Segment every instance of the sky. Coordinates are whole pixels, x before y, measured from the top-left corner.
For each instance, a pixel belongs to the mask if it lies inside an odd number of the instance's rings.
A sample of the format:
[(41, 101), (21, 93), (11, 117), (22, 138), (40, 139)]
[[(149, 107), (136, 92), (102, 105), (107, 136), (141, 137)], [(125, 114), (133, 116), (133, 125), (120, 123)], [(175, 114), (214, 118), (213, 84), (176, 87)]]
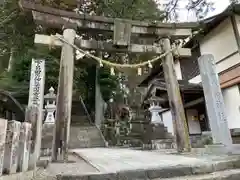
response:
[(211, 1), (215, 3), (215, 11), (214, 12), (210, 12), (208, 15), (208, 17), (215, 15), (222, 12), (229, 4), (229, 0), (213, 0)]
[[(179, 13), (179, 20), (182, 21), (197, 21), (197, 18), (196, 18), (194, 13), (192, 12), (188, 13), (186, 9), (185, 11), (186, 4), (190, 1), (188, 0), (181, 0), (181, 4), (179, 4), (179, 5), (181, 9), (181, 13)], [(215, 10), (213, 12), (209, 12), (205, 18), (212, 16), (213, 16), (222, 12), (229, 4), (229, 0), (209, 0), (209, 1), (214, 3), (214, 8)], [(163, 1), (167, 1), (169, 0), (165, 0)], [(164, 0), (160, 0), (162, 1)]]

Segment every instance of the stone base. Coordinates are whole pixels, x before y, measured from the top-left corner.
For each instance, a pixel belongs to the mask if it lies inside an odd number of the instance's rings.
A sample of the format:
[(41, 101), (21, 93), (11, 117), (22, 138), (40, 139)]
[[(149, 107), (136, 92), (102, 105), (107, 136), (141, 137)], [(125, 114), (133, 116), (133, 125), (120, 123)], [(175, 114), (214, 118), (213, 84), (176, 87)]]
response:
[(205, 153), (208, 154), (227, 154), (236, 155), (240, 155), (240, 144), (233, 144), (233, 145), (228, 147), (224, 145), (216, 144), (214, 145), (206, 145), (204, 151), (205, 149)]
[(240, 128), (234, 128), (236, 129), (231, 129), (230, 131), (232, 136), (240, 136)]
[(143, 144), (142, 149), (145, 150), (152, 150), (153, 149), (153, 145), (151, 144)]
[(153, 140), (152, 143), (153, 149), (158, 149), (156, 150), (163, 149), (176, 149), (176, 144), (173, 139), (163, 139), (159, 140)]
[[(105, 147), (105, 143), (98, 129), (94, 126), (83, 126), (71, 125), (70, 130), (69, 149), (82, 148), (102, 147)], [(47, 156), (47, 149), (49, 149), (49, 152), (52, 148), (53, 134), (54, 129), (54, 125), (48, 125), (50, 124), (43, 126), (42, 135), (42, 147), (41, 145), (42, 154), (46, 154)]]
[(240, 144), (240, 128), (236, 128), (238, 129), (232, 129), (230, 130), (232, 137), (233, 143), (236, 144)]
[(151, 124), (152, 126), (152, 131), (151, 138), (152, 140), (161, 139), (165, 139), (167, 134), (168, 133), (163, 124)]
[(42, 139), (41, 148), (44, 149), (51, 149), (52, 147), (53, 136), (54, 130), (54, 126), (56, 125), (52, 124), (44, 124), (42, 130)]
[(205, 145), (209, 145), (213, 144), (213, 142), (211, 132), (204, 132), (200, 135), (190, 135), (190, 139), (192, 147), (195, 148), (204, 148)]
[(52, 149), (48, 148), (46, 149), (41, 149), (41, 157), (50, 156), (51, 156)]

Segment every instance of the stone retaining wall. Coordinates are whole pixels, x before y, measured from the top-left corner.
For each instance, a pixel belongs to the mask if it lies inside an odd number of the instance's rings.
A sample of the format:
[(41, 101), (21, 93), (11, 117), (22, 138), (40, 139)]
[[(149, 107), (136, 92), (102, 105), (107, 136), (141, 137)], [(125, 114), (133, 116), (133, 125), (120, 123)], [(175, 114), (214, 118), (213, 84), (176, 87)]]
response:
[(5, 119), (0, 119), (0, 130), (1, 134), (0, 139), (0, 156), (1, 154), (0, 163), (0, 176), (3, 174), (12, 174), (21, 171), (23, 172), (28, 170), (28, 164), (30, 151), (31, 137), (31, 124), (26, 122), (22, 123), (14, 120), (9, 121)]

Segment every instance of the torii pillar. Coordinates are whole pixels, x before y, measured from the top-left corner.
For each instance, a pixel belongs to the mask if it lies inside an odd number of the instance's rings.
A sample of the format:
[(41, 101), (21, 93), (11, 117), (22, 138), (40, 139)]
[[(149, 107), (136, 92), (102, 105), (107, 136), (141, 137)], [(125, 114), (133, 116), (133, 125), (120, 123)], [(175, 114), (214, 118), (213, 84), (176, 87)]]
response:
[[(74, 73), (74, 48), (65, 42), (62, 46), (62, 49), (61, 58), (59, 75), (58, 88), (56, 106), (56, 121), (54, 130), (54, 134), (52, 150), (52, 161), (62, 160), (61, 157), (65, 161), (69, 160), (68, 159), (67, 155), (68, 151), (68, 147), (70, 127), (71, 118), (72, 98), (73, 75)], [(65, 29), (63, 33), (63, 37), (64, 37), (66, 41), (73, 44), (75, 39), (76, 33), (77, 32), (73, 29)], [(58, 157), (58, 152), (59, 148), (61, 149), (60, 153), (60, 157)]]
[[(57, 46), (62, 47), (61, 59), (60, 63), (59, 76), (57, 96), (56, 105), (56, 116), (54, 132), (52, 150), (52, 161), (57, 161), (61, 160), (68, 161), (67, 153), (68, 155), (68, 147), (70, 127), (71, 118), (72, 98), (73, 77), (74, 71), (74, 61), (75, 51), (73, 47), (67, 43), (63, 43), (62, 41), (57, 38), (53, 39), (49, 36), (43, 36), (35, 35), (35, 40), (33, 41), (37, 44), (52, 46)], [(73, 44), (76, 36), (76, 32), (74, 27), (64, 28), (63, 34), (63, 38), (70, 43)]]

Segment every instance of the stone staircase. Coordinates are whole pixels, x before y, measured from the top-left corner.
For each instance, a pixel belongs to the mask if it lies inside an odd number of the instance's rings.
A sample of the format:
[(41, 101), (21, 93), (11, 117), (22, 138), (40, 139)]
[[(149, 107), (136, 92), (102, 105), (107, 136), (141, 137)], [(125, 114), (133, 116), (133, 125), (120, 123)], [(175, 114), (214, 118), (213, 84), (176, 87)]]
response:
[(105, 142), (100, 132), (96, 126), (92, 126), (91, 125), (87, 126), (71, 126), (70, 136), (69, 147), (70, 149), (85, 148), (104, 147), (105, 147)]
[[(100, 130), (93, 124), (91, 124), (85, 116), (79, 117), (78, 115), (78, 118), (73, 116), (71, 123), (70, 131), (69, 148), (70, 149), (84, 148), (101, 147), (105, 147), (105, 141), (103, 136), (102, 135)], [(46, 149), (51, 150), (52, 146), (53, 133), (54, 127), (53, 125), (45, 125), (43, 126), (42, 137), (42, 153), (45, 154), (50, 151), (46, 151), (48, 150)]]
[[(108, 180), (106, 179), (117, 180), (127, 180), (125, 179), (132, 180), (239, 180), (240, 174), (240, 169), (228, 169), (221, 171), (212, 171), (208, 173), (207, 172), (203, 172), (194, 174), (191, 174), (191, 170), (186, 168), (181, 168), (183, 169), (172, 169), (172, 173), (170, 169), (161, 171), (153, 170), (148, 172), (140, 171), (142, 172), (131, 171), (125, 172), (121, 172), (118, 174), (102, 174), (104, 175), (99, 174), (87, 175), (83, 176), (63, 175), (59, 175), (58, 178), (60, 180), (70, 180), (91, 179), (101, 179)], [(148, 178), (151, 177), (153, 178)]]
[(105, 147), (105, 140), (102, 134), (101, 130), (96, 127), (95, 124), (91, 123), (87, 116), (83, 116), (79, 117), (72, 116), (71, 126), (70, 135), (69, 147), (70, 149), (83, 148)]
[(153, 129), (155, 136), (153, 136), (152, 141), (153, 149), (158, 149), (156, 150), (165, 149), (174, 149), (176, 148), (176, 144), (173, 136), (170, 132), (169, 134), (167, 127), (164, 127), (164, 125), (160, 124), (157, 126), (153, 127)]
[(129, 126), (127, 132), (119, 130), (120, 134), (116, 136), (115, 123), (116, 119), (106, 119), (103, 126), (103, 133), (110, 146), (119, 146), (137, 148), (141, 148), (145, 150), (150, 149), (170, 149), (175, 148), (175, 144), (173, 134), (169, 133), (167, 128), (162, 124), (151, 124), (150, 119), (150, 118), (147, 113), (148, 111), (143, 110), (139, 109), (137, 113), (135, 113), (133, 117), (127, 126)]
[(175, 146), (174, 138), (172, 134), (168, 132), (167, 128), (163, 126), (165, 125), (160, 124), (158, 125), (150, 124), (142, 119), (136, 119), (133, 121), (131, 121), (132, 127), (131, 132), (126, 136), (122, 136), (121, 138), (122, 140), (126, 140), (130, 143), (132, 147), (139, 147), (139, 146), (143, 147), (147, 147), (149, 146), (146, 146), (151, 144), (152, 149), (171, 149), (175, 148), (176, 144)]
[(148, 140), (150, 140), (149, 133), (149, 123), (143, 118), (138, 117), (131, 121), (131, 125), (132, 127), (130, 133), (124, 138), (128, 140), (133, 147), (141, 146), (142, 148), (143, 144), (147, 144)]

